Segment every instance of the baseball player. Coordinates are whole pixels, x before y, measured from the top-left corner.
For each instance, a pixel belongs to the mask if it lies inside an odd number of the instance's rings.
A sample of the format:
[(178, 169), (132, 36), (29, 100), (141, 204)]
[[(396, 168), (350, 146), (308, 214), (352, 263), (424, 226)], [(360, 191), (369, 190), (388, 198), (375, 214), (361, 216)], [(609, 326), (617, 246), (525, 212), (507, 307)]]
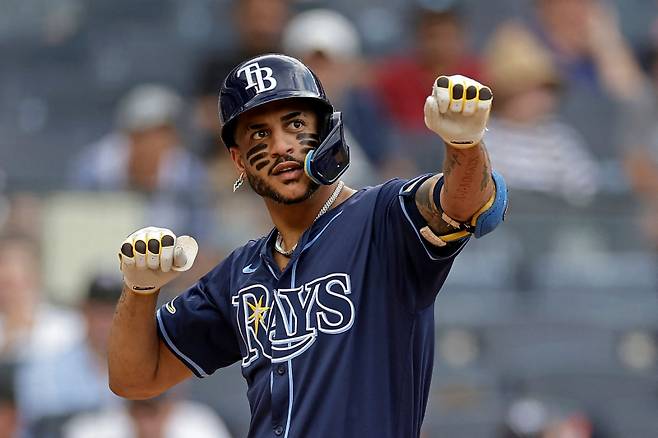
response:
[(195, 240), (187, 236), (177, 237), (168, 229), (149, 227), (131, 234), (121, 246), (119, 257), (126, 285), (115, 314), (109, 348), (110, 387), (119, 395), (133, 399), (153, 397), (193, 375), (201, 378), (240, 360), (252, 416), (249, 437), (375, 437), (418, 438), (426, 406), (433, 363), (434, 333), (434, 302), (455, 258), (472, 234), (477, 238), (493, 230), (502, 220), (508, 201), (503, 178), (492, 170), (482, 140), (492, 101), (491, 89), (463, 76), (440, 76), (433, 85), (424, 107), (426, 125), (443, 139), (447, 149), (442, 174), (425, 175), (409, 180), (394, 179), (379, 186), (356, 190), (345, 186), (339, 178), (349, 164), (349, 146), (344, 142), (341, 112), (335, 112), (316, 76), (301, 62), (285, 55), (269, 54), (246, 60), (229, 73), (222, 86), (219, 99), (221, 134), (239, 175), (236, 191), (245, 179), (263, 199), (274, 226), (270, 233), (237, 249), (187, 291), (161, 307), (153, 318), (159, 289), (193, 264), (197, 249)]

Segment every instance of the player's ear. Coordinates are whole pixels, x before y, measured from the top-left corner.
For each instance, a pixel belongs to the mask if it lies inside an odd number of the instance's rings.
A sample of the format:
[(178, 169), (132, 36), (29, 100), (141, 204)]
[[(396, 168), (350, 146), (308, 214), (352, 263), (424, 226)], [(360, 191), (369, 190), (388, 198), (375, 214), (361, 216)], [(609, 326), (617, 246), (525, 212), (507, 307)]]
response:
[(245, 165), (243, 159), (237, 146), (229, 147), (229, 151), (231, 155), (231, 158), (237, 171), (241, 173), (245, 171)]

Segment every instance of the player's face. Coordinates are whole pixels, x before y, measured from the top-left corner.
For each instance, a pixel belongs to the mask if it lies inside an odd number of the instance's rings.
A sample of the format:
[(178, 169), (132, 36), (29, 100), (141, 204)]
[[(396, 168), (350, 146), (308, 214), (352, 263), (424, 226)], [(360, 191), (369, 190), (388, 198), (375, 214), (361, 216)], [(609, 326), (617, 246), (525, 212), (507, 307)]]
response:
[(231, 156), (239, 172), (244, 172), (252, 188), (261, 196), (283, 204), (294, 204), (308, 199), (319, 186), (311, 181), (304, 171), (304, 160), (307, 153), (319, 145), (318, 124), (318, 117), (309, 104), (302, 101), (288, 100), (268, 104), (241, 115), (235, 128), (235, 139), (238, 146), (231, 148)]

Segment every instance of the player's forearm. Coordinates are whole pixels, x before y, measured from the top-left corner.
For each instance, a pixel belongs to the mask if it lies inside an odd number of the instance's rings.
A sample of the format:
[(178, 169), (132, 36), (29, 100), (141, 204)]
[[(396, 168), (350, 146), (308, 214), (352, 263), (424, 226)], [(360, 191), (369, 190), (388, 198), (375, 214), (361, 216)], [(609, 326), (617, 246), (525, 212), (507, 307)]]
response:
[(444, 183), (441, 193), (441, 207), (446, 214), (457, 221), (468, 221), (489, 200), (494, 192), (494, 185), (491, 175), (491, 164), (482, 142), (477, 145), (467, 149), (460, 149), (450, 146), (446, 146), (446, 156), (443, 167)]
[(154, 319), (154, 312), (158, 294), (138, 295), (124, 288), (113, 319), (108, 349), (108, 367), (110, 388), (118, 395), (129, 398), (146, 398), (157, 394), (155, 385), (159, 356), (159, 348), (160, 344)]

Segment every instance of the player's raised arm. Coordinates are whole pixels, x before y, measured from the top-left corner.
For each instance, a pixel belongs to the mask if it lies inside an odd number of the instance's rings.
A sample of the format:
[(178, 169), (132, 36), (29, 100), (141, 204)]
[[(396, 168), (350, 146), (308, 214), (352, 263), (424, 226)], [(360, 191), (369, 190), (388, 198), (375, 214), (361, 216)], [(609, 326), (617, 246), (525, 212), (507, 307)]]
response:
[(439, 76), (432, 88), (432, 94), (427, 98), (424, 109), (426, 126), (443, 139), (446, 149), (443, 173), (426, 180), (416, 192), (416, 204), (428, 224), (421, 232), (426, 239), (438, 246), (443, 246), (448, 242), (460, 239), (470, 234), (480, 237), (490, 231), (502, 220), (507, 204), (506, 188), (501, 176), (492, 171), (492, 167), (482, 139), (485, 132), (493, 97), (490, 88), (462, 75)]
[(128, 237), (122, 245), (119, 256), (125, 284), (113, 319), (108, 351), (109, 384), (112, 391), (118, 395), (133, 399), (151, 398), (193, 374), (162, 343), (157, 334), (154, 313), (158, 293), (161, 287), (192, 266), (198, 250), (196, 243), (191, 237), (183, 236), (178, 238), (168, 229), (149, 227), (137, 231)]

